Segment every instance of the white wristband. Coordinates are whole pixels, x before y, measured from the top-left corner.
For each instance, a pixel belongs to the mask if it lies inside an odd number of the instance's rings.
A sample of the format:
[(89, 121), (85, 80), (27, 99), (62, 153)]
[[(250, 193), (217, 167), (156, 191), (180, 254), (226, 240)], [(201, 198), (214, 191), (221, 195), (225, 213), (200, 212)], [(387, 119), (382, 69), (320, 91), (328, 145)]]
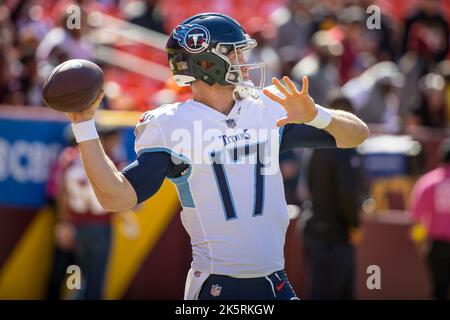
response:
[(305, 124), (313, 126), (317, 128), (322, 129), (328, 126), (330, 123), (332, 119), (332, 115), (330, 111), (328, 109), (316, 104), (317, 111), (318, 111), (316, 116), (315, 117), (311, 122), (305, 123)]
[(95, 125), (94, 119), (90, 119), (92, 120), (89, 120), (77, 123), (72, 123), (72, 129), (77, 143), (78, 143), (90, 140), (94, 140), (99, 138)]

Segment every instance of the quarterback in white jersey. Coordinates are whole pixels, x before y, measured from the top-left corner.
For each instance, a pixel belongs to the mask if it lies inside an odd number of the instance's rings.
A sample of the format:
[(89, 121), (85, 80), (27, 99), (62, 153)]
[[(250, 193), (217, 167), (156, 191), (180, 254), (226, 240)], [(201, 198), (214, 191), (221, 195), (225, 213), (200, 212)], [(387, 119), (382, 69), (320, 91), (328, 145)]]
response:
[(275, 124), (282, 115), (284, 109), (256, 101), (253, 97), (236, 102), (229, 115), (225, 115), (201, 103), (191, 100), (184, 103), (163, 106), (146, 114), (143, 122), (136, 127), (137, 138), (135, 145), (137, 154), (166, 151), (174, 158), (174, 162), (183, 162), (189, 166), (181, 177), (170, 179), (176, 184), (183, 209), (181, 216), (183, 224), (191, 238), (193, 250), (193, 269), (211, 274), (218, 274), (249, 278), (264, 276), (284, 268), (283, 249), (285, 234), (288, 223), (288, 216), (281, 174), (278, 166), (279, 138), (279, 131)]
[(295, 295), (284, 271), (284, 240), (289, 221), (281, 174), (278, 165), (279, 152), (298, 147), (353, 147), (361, 143), (368, 135), (367, 126), (354, 115), (342, 111), (328, 110), (315, 104), (308, 92), (308, 79), (304, 77), (302, 91), (298, 90), (289, 78), (283, 77), (284, 84), (274, 78), (272, 87), (264, 88), (262, 83), (255, 85), (250, 79), (250, 71), (260, 71), (260, 78), (264, 79), (262, 63), (245, 64), (244, 52), (256, 46), (256, 42), (248, 36), (237, 22), (228, 16), (216, 13), (207, 13), (194, 16), (184, 21), (172, 31), (166, 47), (172, 72), (179, 86), (191, 85), (194, 98), (185, 102), (165, 105), (144, 114), (135, 130), (137, 160), (119, 172), (104, 155), (101, 145), (96, 138), (91, 119), (102, 96), (85, 112), (68, 114), (81, 149), (86, 170), (101, 204), (108, 211), (129, 209), (152, 196), (166, 177), (175, 184), (183, 210), (181, 216), (182, 222), (191, 239), (193, 260), (186, 283), (185, 299), (296, 299)]

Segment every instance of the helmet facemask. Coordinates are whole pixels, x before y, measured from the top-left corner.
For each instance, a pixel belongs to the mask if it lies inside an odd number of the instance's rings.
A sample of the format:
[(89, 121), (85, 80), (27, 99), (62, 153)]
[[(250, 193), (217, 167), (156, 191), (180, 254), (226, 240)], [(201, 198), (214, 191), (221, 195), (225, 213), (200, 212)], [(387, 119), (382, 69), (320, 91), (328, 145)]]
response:
[[(246, 34), (246, 39), (242, 41), (229, 43), (222, 42), (217, 44), (211, 51), (214, 54), (218, 56), (225, 61), (228, 66), (228, 69), (225, 75), (225, 82), (235, 86), (234, 94), (234, 98), (241, 99), (250, 95), (255, 90), (260, 90), (264, 87), (265, 73), (265, 67), (263, 62), (255, 63), (245, 63), (246, 59), (245, 56), (248, 55), (249, 50), (255, 48), (257, 44), (256, 40), (252, 39)], [(237, 63), (231, 63), (229, 55), (233, 52)], [(244, 69), (248, 75), (244, 75), (242, 69)], [(242, 59), (242, 54), (245, 57)]]

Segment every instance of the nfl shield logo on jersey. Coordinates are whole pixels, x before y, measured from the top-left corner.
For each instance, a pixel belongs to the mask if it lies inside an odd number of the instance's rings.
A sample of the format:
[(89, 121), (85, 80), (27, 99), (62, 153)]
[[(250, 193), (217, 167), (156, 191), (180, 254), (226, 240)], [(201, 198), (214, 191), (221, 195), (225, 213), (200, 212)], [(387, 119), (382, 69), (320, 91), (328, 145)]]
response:
[(217, 297), (221, 294), (221, 291), (222, 287), (218, 285), (212, 285), (210, 293), (212, 296)]
[(233, 128), (236, 127), (236, 121), (233, 119), (228, 119), (226, 120), (225, 120), (229, 128)]

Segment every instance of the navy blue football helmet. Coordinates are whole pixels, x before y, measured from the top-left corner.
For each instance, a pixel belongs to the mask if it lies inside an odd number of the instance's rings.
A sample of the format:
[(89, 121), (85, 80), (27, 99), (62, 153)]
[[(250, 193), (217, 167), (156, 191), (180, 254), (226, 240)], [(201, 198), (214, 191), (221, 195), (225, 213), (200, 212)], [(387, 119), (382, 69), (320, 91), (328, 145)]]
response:
[[(247, 35), (241, 25), (233, 19), (223, 14), (217, 13), (203, 13), (191, 17), (185, 20), (173, 30), (166, 45), (170, 67), (178, 86), (189, 86), (192, 81), (200, 80), (210, 85), (217, 83), (221, 85), (232, 85), (236, 87), (238, 93), (242, 96), (251, 89), (261, 89), (264, 85), (264, 63), (247, 63), (239, 61), (233, 65), (227, 56), (234, 50), (236, 57), (240, 57), (239, 53), (256, 47), (257, 43)], [(247, 70), (258, 69), (260, 73), (258, 76), (260, 84), (256, 85), (242, 74), (241, 67)]]

